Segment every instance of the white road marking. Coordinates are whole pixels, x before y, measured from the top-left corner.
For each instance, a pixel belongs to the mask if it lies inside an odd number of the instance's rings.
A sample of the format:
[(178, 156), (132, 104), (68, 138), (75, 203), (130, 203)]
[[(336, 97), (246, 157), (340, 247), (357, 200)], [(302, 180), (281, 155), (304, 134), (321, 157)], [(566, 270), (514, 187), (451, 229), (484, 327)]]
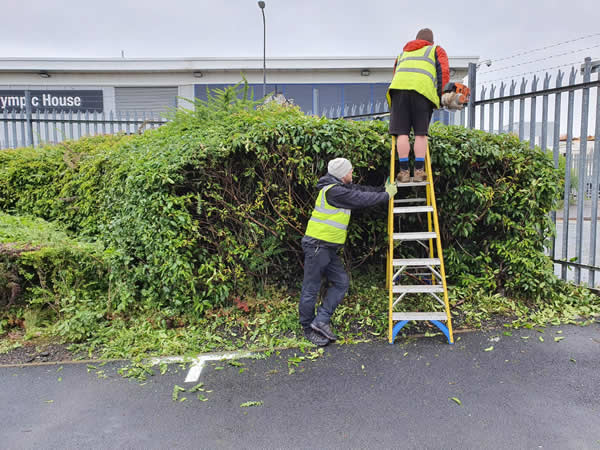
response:
[(225, 352), (221, 353), (213, 353), (205, 354), (193, 359), (175, 356), (171, 357), (153, 358), (151, 361), (153, 365), (164, 363), (191, 362), (192, 364), (184, 382), (189, 383), (197, 382), (200, 376), (206, 362), (211, 361), (227, 360), (251, 357), (255, 354), (249, 352)]

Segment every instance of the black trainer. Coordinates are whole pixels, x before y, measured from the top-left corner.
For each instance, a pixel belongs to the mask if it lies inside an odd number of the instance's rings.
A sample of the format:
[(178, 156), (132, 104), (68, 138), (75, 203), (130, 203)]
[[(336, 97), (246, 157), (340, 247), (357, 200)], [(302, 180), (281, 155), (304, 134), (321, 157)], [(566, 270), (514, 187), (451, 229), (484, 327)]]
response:
[(305, 338), (311, 343), (320, 347), (326, 346), (331, 342), (327, 338), (311, 329), (308, 329), (304, 331)]
[(329, 324), (327, 323), (314, 321), (310, 325), (311, 328), (325, 337), (331, 341), (336, 341), (338, 338), (338, 336), (334, 334)]

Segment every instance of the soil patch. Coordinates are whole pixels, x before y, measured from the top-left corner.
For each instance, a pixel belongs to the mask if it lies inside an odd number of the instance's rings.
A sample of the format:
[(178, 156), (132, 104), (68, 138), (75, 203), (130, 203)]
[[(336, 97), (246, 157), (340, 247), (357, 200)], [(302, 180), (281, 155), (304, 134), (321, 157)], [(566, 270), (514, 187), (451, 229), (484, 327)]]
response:
[(10, 350), (5, 353), (0, 353), (0, 365), (15, 364), (21, 364), (41, 362), (49, 362), (68, 361), (76, 359), (77, 355), (67, 349), (68, 344), (64, 344), (50, 343), (52, 344), (38, 345), (34, 344), (26, 345)]

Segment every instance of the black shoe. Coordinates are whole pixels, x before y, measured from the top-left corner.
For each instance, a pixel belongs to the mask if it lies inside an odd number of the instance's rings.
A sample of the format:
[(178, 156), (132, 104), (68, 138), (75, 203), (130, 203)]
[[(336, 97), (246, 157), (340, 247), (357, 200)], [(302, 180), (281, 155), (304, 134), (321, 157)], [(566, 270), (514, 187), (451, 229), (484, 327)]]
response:
[(315, 345), (321, 347), (326, 346), (328, 345), (330, 341), (325, 337), (311, 329), (309, 329), (304, 331), (305, 338), (310, 342)]
[(331, 341), (336, 341), (338, 338), (338, 336), (334, 334), (329, 324), (327, 323), (314, 321), (310, 325), (311, 328), (325, 337)]

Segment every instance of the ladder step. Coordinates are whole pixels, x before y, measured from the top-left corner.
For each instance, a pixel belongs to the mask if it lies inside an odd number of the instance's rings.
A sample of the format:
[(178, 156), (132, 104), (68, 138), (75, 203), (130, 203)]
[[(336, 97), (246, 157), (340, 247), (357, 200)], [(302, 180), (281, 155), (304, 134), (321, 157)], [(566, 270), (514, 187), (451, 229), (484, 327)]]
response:
[(443, 321), (447, 320), (447, 316), (445, 312), (392, 312), (392, 318), (394, 321), (413, 320), (434, 320)]
[(436, 258), (416, 258), (414, 259), (393, 259), (393, 266), (407, 266), (412, 267), (433, 266), (440, 266), (440, 259)]
[(434, 293), (443, 292), (443, 285), (439, 284), (433, 285), (395, 285), (392, 289), (393, 293)]
[(396, 240), (408, 241), (423, 240), (433, 239), (437, 238), (436, 232), (410, 232), (408, 233), (393, 233), (393, 239)]
[(396, 214), (418, 213), (427, 212), (433, 212), (433, 207), (431, 206), (410, 206), (408, 207), (394, 207), (393, 211), (395, 215)]
[(428, 200), (425, 198), (406, 198), (404, 199), (395, 199), (394, 202), (395, 204), (414, 203), (421, 202), (425, 202)]
[(424, 182), (412, 182), (400, 183), (398, 182), (396, 183), (398, 188), (407, 187), (412, 187), (425, 186), (429, 184), (430, 183), (426, 181)]

